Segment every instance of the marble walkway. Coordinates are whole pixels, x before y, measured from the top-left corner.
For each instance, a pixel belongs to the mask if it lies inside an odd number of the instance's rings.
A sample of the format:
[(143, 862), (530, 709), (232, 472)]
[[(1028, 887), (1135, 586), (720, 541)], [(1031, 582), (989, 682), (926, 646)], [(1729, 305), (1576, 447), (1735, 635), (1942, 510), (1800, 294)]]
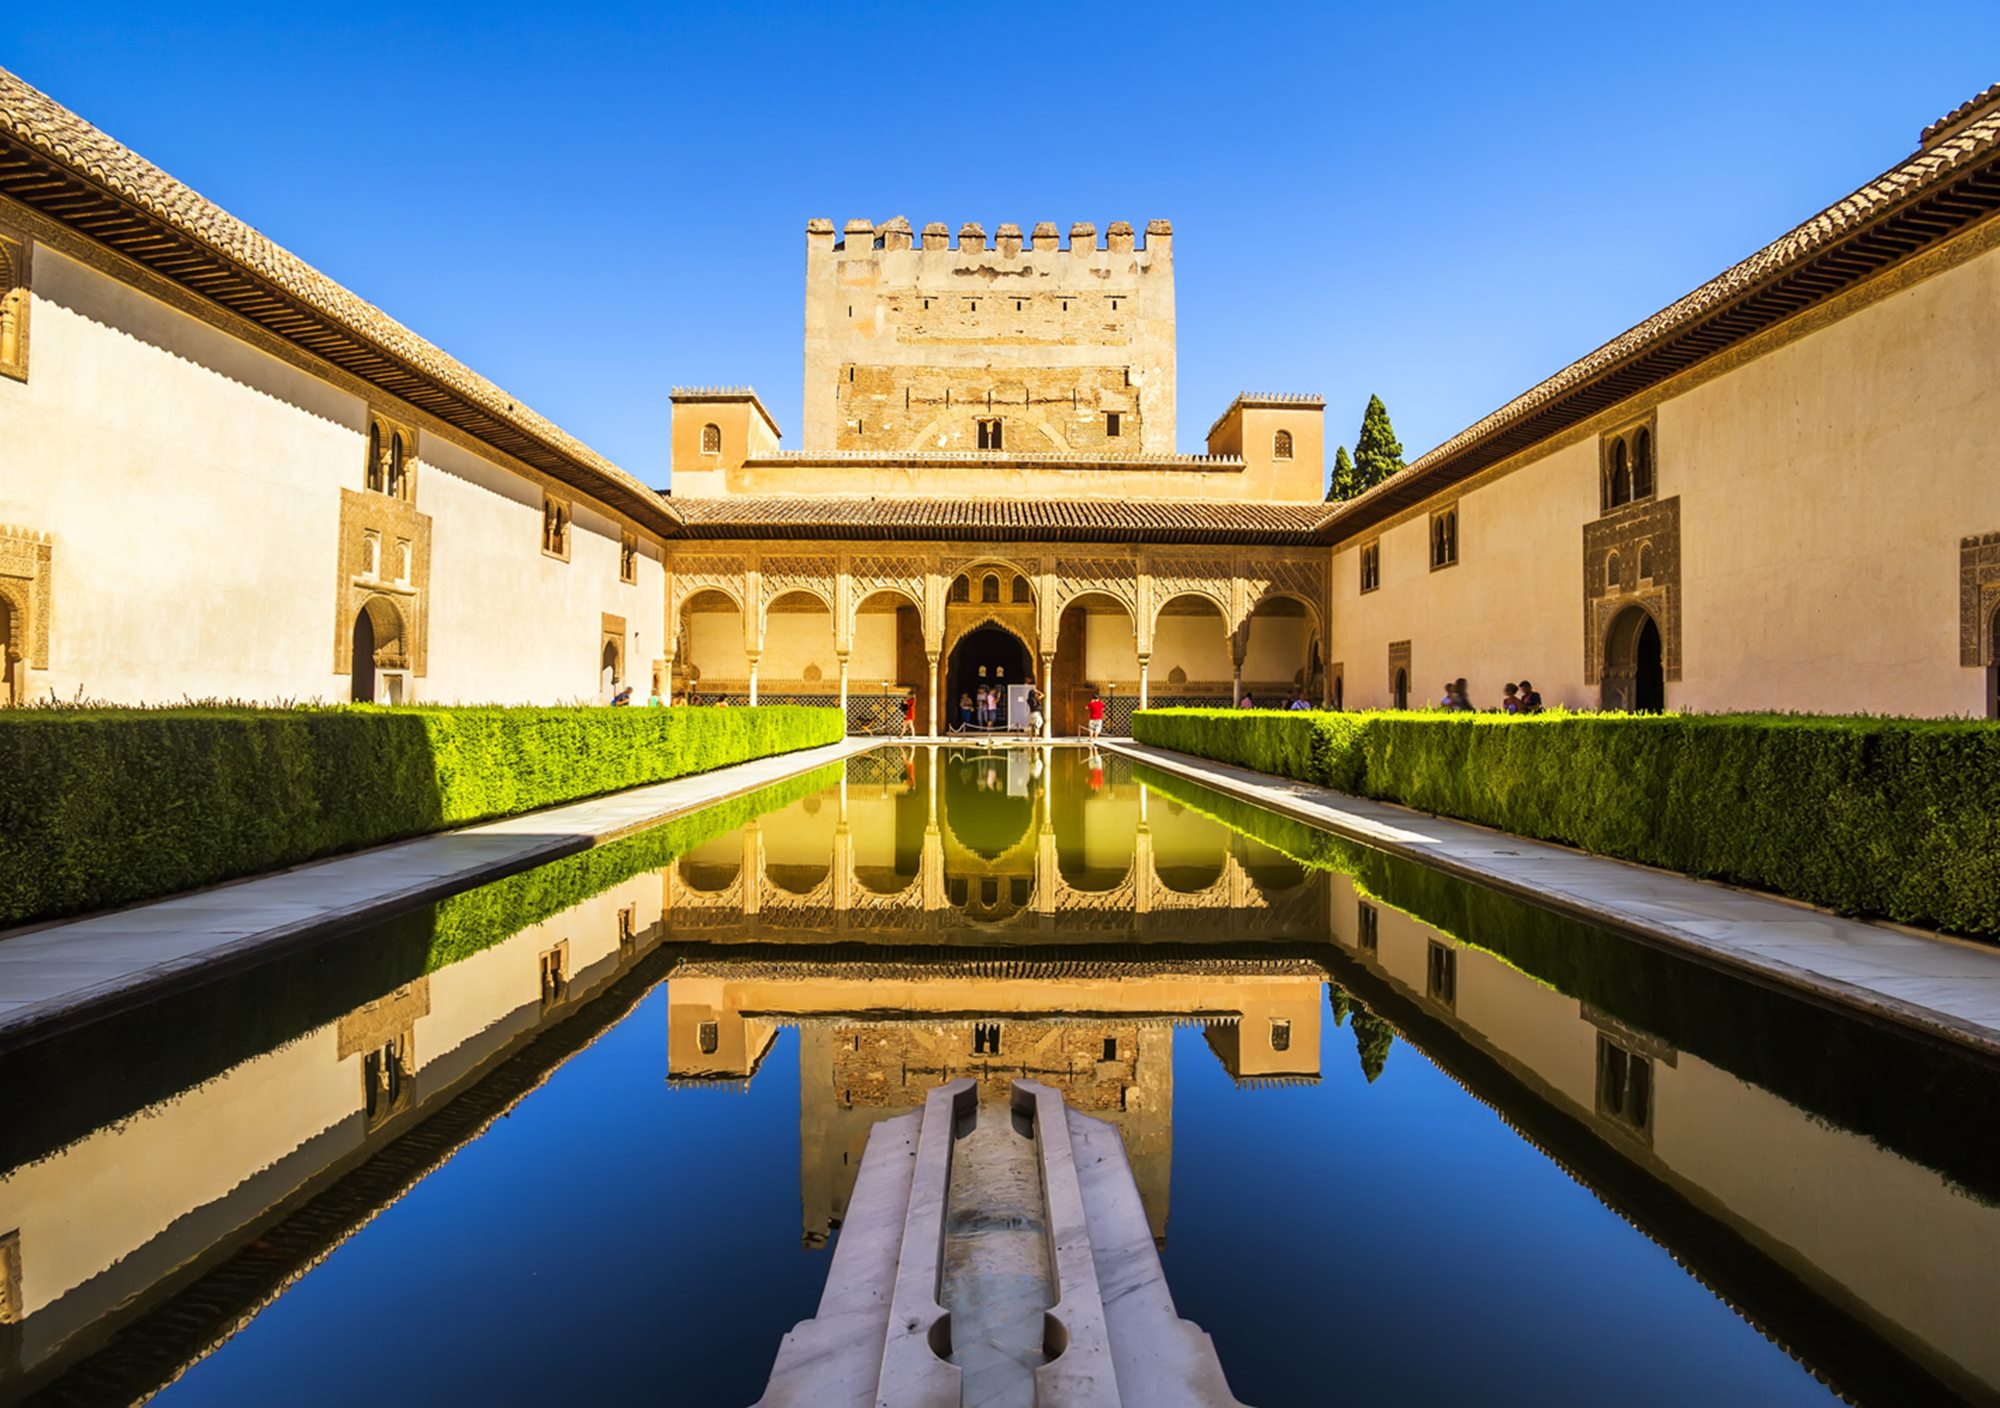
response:
[(385, 845), (100, 914), (0, 934), (0, 1050), (144, 1001), (180, 985), (262, 959), (274, 952), (321, 939), (338, 930), (577, 852), (695, 808), (741, 794), (877, 746), (884, 740), (866, 737), (764, 759), (496, 821)]
[(1856, 920), (1777, 897), (1590, 854), (1126, 740), (1104, 740), (1107, 748), (1324, 828), (1618, 932), (1826, 1001), (2000, 1056), (2000, 947)]

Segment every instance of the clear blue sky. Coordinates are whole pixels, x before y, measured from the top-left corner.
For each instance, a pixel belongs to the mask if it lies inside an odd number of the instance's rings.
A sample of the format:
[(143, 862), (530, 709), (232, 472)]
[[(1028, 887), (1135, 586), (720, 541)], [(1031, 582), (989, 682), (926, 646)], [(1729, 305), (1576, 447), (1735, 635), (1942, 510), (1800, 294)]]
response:
[(1315, 391), (1327, 397), (1330, 439), (1350, 442), (1369, 392), (1382, 394), (1411, 458), (1698, 284), (1909, 153), (1923, 125), (2000, 77), (2000, 3), (1447, 5), (873, 4), (586, 6), (287, 7), (27, 6), (0, 45), (3, 64), (531, 404), (650, 483), (666, 483), (667, 388), (676, 383), (754, 383), (796, 447), (800, 412), (803, 228), (809, 217), (1005, 222), (1170, 218), (1176, 227), (1181, 448), (1196, 451), (1208, 424), (1238, 389)]

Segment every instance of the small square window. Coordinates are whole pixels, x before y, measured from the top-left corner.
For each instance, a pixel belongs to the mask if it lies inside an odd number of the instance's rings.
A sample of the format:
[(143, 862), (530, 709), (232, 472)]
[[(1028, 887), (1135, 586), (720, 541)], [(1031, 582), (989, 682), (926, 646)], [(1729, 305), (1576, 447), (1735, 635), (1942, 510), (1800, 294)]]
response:
[(1119, 438), (1121, 434), (1121, 414), (1117, 412), (1106, 412), (1106, 434), (1108, 438)]
[(698, 1024), (697, 1033), (697, 1043), (699, 1051), (706, 1055), (713, 1055), (719, 1050), (719, 1024), (715, 1021), (705, 1021)]
[(1426, 996), (1446, 1007), (1455, 1007), (1456, 951), (1433, 941), (1428, 944), (1426, 978)]
[(568, 998), (570, 985), (568, 940), (565, 940), (541, 954), (539, 960), (541, 1005), (545, 1010)]
[(1291, 1021), (1282, 1019), (1274, 1019), (1270, 1022), (1269, 1037), (1271, 1048), (1274, 1052), (1288, 1052), (1291, 1042)]
[(1118, 1057), (1118, 1039), (1114, 1036), (1103, 1038), (1101, 1060), (1106, 1061), (1115, 1061)]
[(1003, 422), (997, 418), (978, 420), (978, 449), (998, 451), (1004, 449)]
[(1357, 902), (1357, 947), (1364, 953), (1377, 953), (1379, 946), (1379, 914), (1375, 907), (1364, 902)]
[(1652, 1061), (1647, 1057), (1628, 1051), (1600, 1032), (1597, 1045), (1597, 1064), (1596, 1105), (1598, 1114), (1633, 1132), (1644, 1134), (1650, 1131), (1652, 1091)]

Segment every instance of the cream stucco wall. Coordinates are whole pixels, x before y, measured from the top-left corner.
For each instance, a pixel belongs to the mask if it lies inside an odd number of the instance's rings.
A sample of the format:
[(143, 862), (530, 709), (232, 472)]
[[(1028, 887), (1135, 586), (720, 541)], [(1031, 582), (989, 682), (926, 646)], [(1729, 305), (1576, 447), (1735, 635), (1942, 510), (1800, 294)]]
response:
[(1752, 345), (1750, 358), (1724, 371), (1697, 369), (1657, 394), (1615, 407), (1581, 437), (1472, 484), (1459, 498), (1459, 565), (1434, 572), (1428, 566), (1428, 511), (1451, 498), (1446, 494), (1381, 533), (1381, 589), (1359, 593), (1359, 552), (1370, 534), (1344, 542), (1334, 554), (1331, 660), (1344, 664), (1349, 707), (1387, 705), (1389, 643), (1411, 641), (1414, 701), (1432, 702), (1446, 677), (1467, 676), (1475, 705), (1494, 707), (1504, 682), (1530, 676), (1548, 702), (1596, 708), (1599, 691), (1585, 681), (1583, 526), (1598, 517), (1598, 432), (1657, 410), (1658, 499), (1679, 499), (1683, 678), (1666, 684), (1670, 709), (1776, 709), (1949, 715), (1984, 711), (1983, 673), (1959, 665), (1959, 540), (2000, 530), (2000, 487), (1979, 448), (2000, 437), (2000, 410), (1985, 349), (2000, 345), (2000, 250), (1977, 252), (1992, 232), (1973, 231), (1955, 264), (1906, 288), (1879, 281), (1836, 308), (1843, 316), (1780, 328)]
[[(346, 699), (349, 677), (334, 670), (339, 614), (340, 491), (361, 489), (370, 401), (333, 379), (262, 350), (221, 325), (194, 317), (45, 244), (34, 255), (32, 352), (28, 380), (0, 382), (0, 523), (53, 538), (49, 668), (29, 673), (30, 693), (133, 703), (216, 697), (261, 701)], [(448, 702), (549, 702), (596, 698), (602, 618), (607, 612), (627, 622), (627, 677), (643, 692), (664, 641), (664, 574), (659, 546), (642, 534), (637, 584), (619, 581), (619, 519), (579, 500), (567, 564), (541, 553), (542, 482), (433, 430), (420, 430), (414, 506), (432, 521), (427, 675), (410, 681), (409, 699)], [(378, 399), (375, 408), (411, 422), (415, 413)]]

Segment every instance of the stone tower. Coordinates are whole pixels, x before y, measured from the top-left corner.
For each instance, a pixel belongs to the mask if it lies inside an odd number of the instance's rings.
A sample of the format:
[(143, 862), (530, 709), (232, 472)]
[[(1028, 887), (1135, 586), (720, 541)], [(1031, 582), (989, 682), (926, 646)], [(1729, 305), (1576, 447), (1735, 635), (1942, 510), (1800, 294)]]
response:
[(897, 216), (878, 228), (866, 220), (848, 221), (842, 240), (824, 218), (808, 223), (803, 450), (807, 452), (864, 451), (878, 454), (1001, 451), (1012, 457), (1061, 454), (1119, 457), (1173, 453), (1175, 446), (1175, 317), (1171, 225), (1151, 221), (1141, 245), (1128, 223), (1111, 223), (1101, 247), (1093, 224), (1072, 224), (1066, 246), (1053, 223), (1037, 224), (1025, 239), (1017, 225), (1002, 224), (990, 245), (981, 225), (966, 223), (953, 244), (945, 224), (932, 223), (916, 238), (907, 220)]

